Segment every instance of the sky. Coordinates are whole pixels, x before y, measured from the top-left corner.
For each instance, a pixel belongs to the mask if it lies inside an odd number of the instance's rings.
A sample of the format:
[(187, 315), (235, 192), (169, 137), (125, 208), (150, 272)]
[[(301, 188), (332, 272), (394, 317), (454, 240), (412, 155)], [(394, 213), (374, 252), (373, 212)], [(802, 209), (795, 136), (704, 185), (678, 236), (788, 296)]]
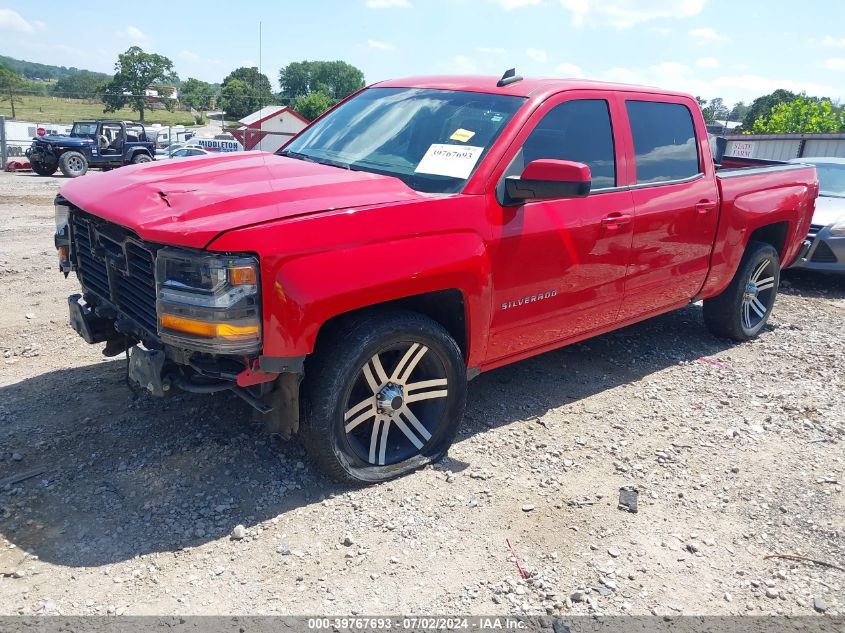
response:
[(342, 59), (362, 69), (368, 83), (403, 76), (425, 74), (500, 74), (512, 66), (522, 75), (576, 77), (644, 84), (689, 92), (707, 98), (722, 97), (727, 104), (750, 100), (779, 88), (845, 100), (845, 2), (841, 0), (764, 0), (313, 0), (306, 2), (253, 0), (242, 4), (206, 2), (147, 0), (128, 11), (125, 2), (24, 1), (0, 2), (0, 54), (37, 62), (112, 72), (117, 55), (133, 44), (171, 58), (181, 79), (193, 77), (216, 83), (237, 66), (259, 66), (277, 87), (279, 68), (292, 61)]

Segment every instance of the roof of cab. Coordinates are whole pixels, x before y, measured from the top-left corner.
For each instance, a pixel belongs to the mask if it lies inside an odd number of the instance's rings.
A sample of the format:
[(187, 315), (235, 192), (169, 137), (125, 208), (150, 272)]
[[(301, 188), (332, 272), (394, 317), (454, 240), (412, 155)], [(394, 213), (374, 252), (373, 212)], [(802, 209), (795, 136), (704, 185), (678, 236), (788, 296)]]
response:
[(572, 78), (524, 78), (501, 87), (496, 85), (500, 78), (495, 76), (454, 75), (432, 75), (430, 76), (415, 76), (388, 80), (374, 84), (370, 87), (420, 88), (468, 91), (526, 97), (545, 96), (563, 91), (580, 89), (625, 91), (687, 97), (691, 96), (685, 93), (661, 89), (656, 87), (632, 85)]

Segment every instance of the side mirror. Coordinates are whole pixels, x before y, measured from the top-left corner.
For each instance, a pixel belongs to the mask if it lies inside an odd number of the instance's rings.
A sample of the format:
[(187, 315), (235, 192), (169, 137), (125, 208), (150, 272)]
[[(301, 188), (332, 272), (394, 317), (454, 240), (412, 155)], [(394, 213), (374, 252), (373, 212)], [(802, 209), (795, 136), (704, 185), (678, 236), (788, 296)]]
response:
[(532, 199), (549, 199), (580, 198), (585, 197), (589, 194), (591, 187), (591, 174), (590, 169), (586, 164), (569, 161), (550, 159), (540, 159), (528, 163), (520, 177), (513, 176), (505, 178), (506, 193), (509, 201), (522, 201)]

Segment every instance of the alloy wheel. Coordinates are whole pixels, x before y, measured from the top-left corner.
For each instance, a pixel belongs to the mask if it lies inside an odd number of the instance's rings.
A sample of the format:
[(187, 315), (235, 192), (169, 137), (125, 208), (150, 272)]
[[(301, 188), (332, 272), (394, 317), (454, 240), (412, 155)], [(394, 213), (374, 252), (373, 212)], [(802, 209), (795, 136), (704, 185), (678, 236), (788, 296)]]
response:
[(367, 463), (380, 466), (396, 464), (419, 454), (444, 423), (444, 412), (449, 394), (446, 367), (438, 355), (426, 346), (416, 342), (408, 342), (389, 347), (373, 355), (359, 371), (346, 400), (344, 419), (344, 430), (347, 443), (357, 457)]
[(742, 303), (742, 325), (748, 331), (755, 329), (767, 316), (772, 307), (775, 294), (773, 268), (773, 263), (768, 259), (763, 259), (758, 265), (750, 277), (744, 291)]

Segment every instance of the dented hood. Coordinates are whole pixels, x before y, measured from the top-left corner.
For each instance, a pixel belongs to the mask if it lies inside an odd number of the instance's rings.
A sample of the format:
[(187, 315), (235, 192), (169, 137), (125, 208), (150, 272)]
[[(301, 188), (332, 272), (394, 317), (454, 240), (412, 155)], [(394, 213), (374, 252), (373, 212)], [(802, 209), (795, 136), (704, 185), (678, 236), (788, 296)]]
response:
[(147, 241), (181, 246), (203, 248), (222, 232), (245, 226), (323, 211), (411, 200), (431, 196), (416, 192), (396, 178), (313, 163), (262, 152), (240, 152), (222, 155), (184, 158), (130, 166), (99, 174), (92, 174), (67, 182), (60, 194), (82, 210), (130, 229)]

